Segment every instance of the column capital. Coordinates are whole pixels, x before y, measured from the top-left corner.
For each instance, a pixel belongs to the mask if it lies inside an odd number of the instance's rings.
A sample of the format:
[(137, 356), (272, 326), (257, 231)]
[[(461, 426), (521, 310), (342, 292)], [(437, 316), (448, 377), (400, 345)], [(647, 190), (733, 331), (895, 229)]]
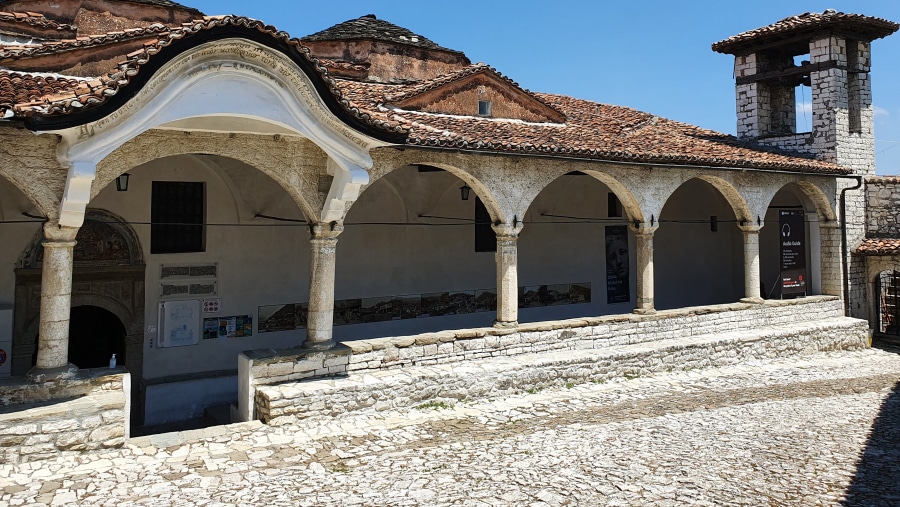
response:
[(496, 235), (499, 240), (515, 240), (522, 229), (523, 225), (519, 223), (515, 225), (505, 224), (492, 224), (491, 226)]
[(328, 223), (312, 223), (309, 225), (311, 237), (311, 240), (332, 240), (336, 241), (338, 237), (344, 230), (344, 226), (342, 221), (335, 221)]
[(746, 224), (744, 225), (738, 225), (738, 227), (743, 233), (748, 234), (759, 234), (764, 225), (752, 224)]
[(48, 221), (43, 226), (43, 243), (45, 246), (49, 244), (62, 243), (60, 244), (71, 243), (74, 247), (74, 242), (80, 227), (70, 227), (62, 226), (55, 222)]
[(651, 225), (645, 223), (638, 222), (629, 224), (629, 228), (637, 235), (646, 236), (652, 236), (656, 232), (659, 227), (658, 223)]

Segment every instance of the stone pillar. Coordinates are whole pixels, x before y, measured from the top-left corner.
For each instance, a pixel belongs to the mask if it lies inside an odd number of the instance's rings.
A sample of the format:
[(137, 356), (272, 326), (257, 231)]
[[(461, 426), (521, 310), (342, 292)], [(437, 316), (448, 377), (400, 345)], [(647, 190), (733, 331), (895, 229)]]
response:
[(754, 225), (739, 226), (743, 233), (744, 247), (744, 273), (745, 295), (740, 302), (751, 303), (761, 303), (764, 301), (761, 295), (760, 288), (760, 265), (759, 242), (759, 233), (762, 226)]
[(343, 230), (343, 225), (336, 222), (329, 224), (316, 224), (311, 227), (312, 236), (310, 240), (311, 250), (311, 258), (308, 313), (307, 326), (307, 337), (303, 344), (304, 348), (316, 350), (325, 350), (333, 348), (335, 344), (332, 337), (333, 323), (336, 243), (339, 235)]
[(510, 226), (505, 224), (492, 226), (497, 238), (496, 264), (497, 268), (497, 317), (494, 323), (495, 327), (505, 327), (510, 328), (518, 326), (518, 288), (517, 265), (517, 237), (521, 227)]
[(78, 228), (62, 227), (51, 221), (43, 226), (43, 253), (38, 348), (36, 365), (28, 374), (32, 379), (41, 380), (47, 376), (56, 377), (66, 377), (74, 373), (78, 368), (68, 363), (69, 319), (70, 321), (74, 247)]
[(635, 233), (636, 243), (636, 273), (637, 277), (636, 298), (636, 307), (633, 313), (642, 314), (650, 314), (655, 313), (654, 298), (654, 267), (653, 236), (659, 225), (649, 226), (641, 223), (638, 227), (630, 226), (631, 230)]

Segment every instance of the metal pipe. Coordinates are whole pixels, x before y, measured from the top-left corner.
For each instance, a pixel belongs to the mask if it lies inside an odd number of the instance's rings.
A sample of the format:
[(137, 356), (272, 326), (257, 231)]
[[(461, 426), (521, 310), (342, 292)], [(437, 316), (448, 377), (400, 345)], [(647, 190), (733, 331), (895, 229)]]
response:
[(841, 230), (841, 250), (842, 258), (841, 258), (843, 285), (843, 299), (845, 316), (850, 316), (849, 285), (849, 275), (848, 254), (846, 225), (847, 221), (846, 216), (846, 199), (845, 195), (847, 191), (861, 188), (863, 183), (863, 176), (853, 176), (856, 180), (856, 185), (852, 187), (847, 187), (841, 190), (840, 196)]

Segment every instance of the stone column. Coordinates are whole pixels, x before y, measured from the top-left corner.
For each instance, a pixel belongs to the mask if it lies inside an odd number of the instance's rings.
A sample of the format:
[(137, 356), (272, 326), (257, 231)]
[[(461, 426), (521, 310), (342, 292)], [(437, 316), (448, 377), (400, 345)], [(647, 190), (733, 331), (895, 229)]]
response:
[(504, 224), (492, 226), (497, 238), (497, 250), (495, 255), (497, 270), (497, 317), (494, 323), (495, 327), (512, 328), (518, 326), (518, 288), (517, 265), (517, 237), (521, 227), (516, 227)]
[(343, 230), (343, 224), (335, 222), (331, 224), (316, 224), (311, 227), (312, 236), (310, 240), (311, 255), (308, 314), (307, 323), (307, 337), (303, 344), (304, 348), (316, 350), (326, 350), (334, 347), (332, 332), (333, 328), (335, 265), (336, 244), (339, 235)]
[(38, 348), (36, 365), (27, 375), (36, 380), (41, 380), (47, 377), (67, 377), (77, 372), (77, 367), (68, 363), (69, 327), (70, 318), (74, 248), (78, 228), (62, 227), (53, 222), (47, 222), (43, 228), (43, 253)]
[(741, 299), (741, 302), (750, 303), (762, 303), (763, 299), (760, 292), (760, 266), (759, 243), (759, 233), (762, 226), (754, 225), (744, 225), (738, 227), (743, 231), (744, 249), (744, 271), (745, 297)]
[(631, 230), (635, 233), (636, 243), (636, 272), (637, 276), (636, 299), (636, 307), (633, 313), (642, 314), (650, 314), (655, 313), (654, 298), (654, 267), (653, 238), (658, 225), (650, 226), (641, 223), (638, 227), (631, 225)]

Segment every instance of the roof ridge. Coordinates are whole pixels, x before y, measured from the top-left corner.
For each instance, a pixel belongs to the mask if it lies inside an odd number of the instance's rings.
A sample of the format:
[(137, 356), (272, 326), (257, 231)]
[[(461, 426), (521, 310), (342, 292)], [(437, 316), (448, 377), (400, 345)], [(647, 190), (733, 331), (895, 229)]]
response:
[(378, 19), (374, 14), (368, 14), (357, 18), (351, 19), (334, 25), (318, 32), (302, 37), (301, 40), (308, 41), (341, 40), (351, 40), (372, 39), (421, 48), (448, 52), (463, 55), (463, 52), (444, 47), (421, 35), (415, 33), (408, 29), (385, 20)]
[(542, 105), (565, 117), (565, 114), (557, 109), (529, 90), (524, 88), (515, 81), (501, 73), (495, 68), (488, 65), (483, 62), (478, 62), (460, 70), (439, 75), (429, 80), (424, 81), (417, 85), (412, 85), (412, 88), (392, 95), (387, 95), (384, 97), (386, 102), (399, 102), (419, 95), (429, 91), (479, 73), (490, 73), (529, 96)]
[(92, 47), (105, 45), (155, 34), (162, 34), (174, 29), (161, 23), (154, 23), (146, 27), (130, 28), (117, 31), (113, 31), (102, 34), (86, 36), (70, 39), (61, 39), (43, 42), (38, 45), (17, 50), (15, 46), (10, 46), (0, 50), (0, 59), (11, 59), (16, 60)]
[(0, 19), (7, 21), (11, 21), (30, 24), (30, 25), (45, 28), (52, 28), (61, 31), (75, 31), (76, 28), (72, 25), (61, 23), (46, 17), (44, 14), (32, 12), (0, 11)]
[(255, 29), (283, 42), (292, 47), (314, 67), (320, 74), (334, 98), (351, 116), (364, 123), (387, 132), (398, 133), (405, 133), (402, 129), (392, 126), (387, 122), (376, 119), (352, 104), (347, 100), (319, 60), (310, 54), (309, 49), (302, 45), (299, 39), (290, 37), (288, 33), (254, 19), (242, 16), (226, 15), (195, 20), (161, 34), (159, 39), (126, 56), (126, 60), (120, 63), (115, 70), (99, 77), (95, 82), (101, 85), (87, 93), (79, 95), (75, 94), (57, 99), (50, 97), (43, 103), (29, 107), (16, 107), (19, 116), (29, 116), (34, 115), (47, 116), (64, 115), (83, 108), (98, 106), (130, 84), (132, 79), (148, 61), (174, 42), (202, 31), (224, 26), (240, 26), (250, 29)]

